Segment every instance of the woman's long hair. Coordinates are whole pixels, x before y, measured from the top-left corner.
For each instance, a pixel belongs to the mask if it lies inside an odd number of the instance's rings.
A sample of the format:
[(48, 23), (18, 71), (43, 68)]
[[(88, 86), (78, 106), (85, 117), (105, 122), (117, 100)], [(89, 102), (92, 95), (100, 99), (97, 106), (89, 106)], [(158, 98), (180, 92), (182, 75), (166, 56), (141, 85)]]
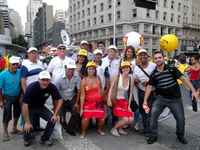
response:
[(135, 49), (133, 46), (127, 46), (124, 53), (124, 57), (123, 60), (127, 60), (128, 58), (127, 57), (127, 53), (128, 49), (131, 49), (132, 51), (132, 56), (133, 54), (132, 59), (136, 58), (136, 54)]

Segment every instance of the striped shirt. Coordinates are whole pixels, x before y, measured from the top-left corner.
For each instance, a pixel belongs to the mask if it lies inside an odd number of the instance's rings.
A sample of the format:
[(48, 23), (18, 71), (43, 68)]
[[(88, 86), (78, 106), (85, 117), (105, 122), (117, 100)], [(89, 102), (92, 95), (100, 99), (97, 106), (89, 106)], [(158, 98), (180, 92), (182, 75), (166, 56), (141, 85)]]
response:
[(165, 64), (164, 70), (161, 72), (158, 71), (157, 68), (153, 71), (150, 78), (149, 85), (150, 85), (154, 86), (156, 91), (156, 95), (160, 95), (164, 97), (171, 98), (180, 98), (181, 96), (181, 94), (179, 86), (177, 80), (178, 79), (183, 75), (176, 67), (169, 67), (166, 65)]

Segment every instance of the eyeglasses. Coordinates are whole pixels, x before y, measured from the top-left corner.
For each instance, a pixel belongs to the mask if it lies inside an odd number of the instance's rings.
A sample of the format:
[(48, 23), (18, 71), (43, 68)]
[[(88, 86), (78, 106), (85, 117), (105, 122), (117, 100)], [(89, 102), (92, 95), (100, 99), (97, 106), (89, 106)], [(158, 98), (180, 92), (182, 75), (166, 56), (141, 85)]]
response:
[(13, 63), (12, 66), (18, 66), (20, 64), (16, 63)]
[(57, 49), (61, 50), (65, 50), (67, 48), (62, 47)]

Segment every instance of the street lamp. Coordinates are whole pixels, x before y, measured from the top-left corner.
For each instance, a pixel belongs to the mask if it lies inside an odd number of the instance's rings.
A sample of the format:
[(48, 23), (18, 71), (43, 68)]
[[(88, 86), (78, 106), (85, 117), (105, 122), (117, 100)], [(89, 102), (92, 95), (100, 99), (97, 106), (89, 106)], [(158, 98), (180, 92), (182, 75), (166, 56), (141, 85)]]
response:
[(116, 0), (113, 0), (113, 17), (114, 15), (113, 20), (113, 45), (116, 45)]

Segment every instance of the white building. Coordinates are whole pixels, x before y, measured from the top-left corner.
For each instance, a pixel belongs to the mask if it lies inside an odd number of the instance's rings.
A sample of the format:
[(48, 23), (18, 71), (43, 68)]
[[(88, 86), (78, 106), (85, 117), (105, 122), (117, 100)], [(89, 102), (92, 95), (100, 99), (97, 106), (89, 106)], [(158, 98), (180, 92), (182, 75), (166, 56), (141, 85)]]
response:
[(18, 12), (13, 9), (9, 9), (9, 20), (11, 24), (12, 22), (14, 29), (14, 33), (15, 31), (14, 36), (16, 37), (20, 35), (23, 35), (23, 29), (21, 17)]
[(29, 0), (29, 2), (27, 6), (27, 21), (25, 25), (25, 33), (29, 38), (29, 45), (32, 46), (34, 42), (33, 39), (34, 39), (33, 30), (33, 23), (39, 8), (42, 6), (42, 0)]
[[(127, 32), (134, 31), (141, 33), (144, 37), (144, 47), (150, 51), (154, 50), (159, 49), (159, 40), (160, 36), (166, 34), (171, 33), (175, 33), (180, 39), (181, 43), (180, 49), (185, 46), (187, 47), (191, 45), (191, 43), (195, 43), (200, 41), (200, 33), (195, 31), (199, 29), (200, 21), (192, 19), (192, 13), (198, 16), (197, 11), (194, 11), (200, 8), (199, 0), (158, 0), (158, 2), (156, 10), (152, 10), (141, 8), (135, 6), (134, 0), (116, 0), (116, 30), (117, 46), (123, 49), (123, 43), (122, 41), (123, 37)], [(70, 31), (75, 38), (77, 43), (84, 39), (93, 42), (104, 41), (108, 47), (112, 42), (113, 34), (113, 12), (114, 8), (113, 4), (113, 0), (69, 0), (69, 13)], [(189, 32), (192, 32), (192, 34), (185, 35)], [(191, 26), (191, 24), (195, 25), (196, 27)], [(186, 26), (190, 26), (190, 28), (186, 27)]]
[(10, 45), (11, 44), (11, 40), (10, 33), (9, 24), (8, 9), (7, 0), (0, 0), (0, 54), (2, 54), (4, 52), (6, 45)]
[(57, 9), (59, 10), (56, 10), (54, 20), (55, 18), (55, 22), (63, 22), (65, 25), (66, 31), (69, 31), (69, 19), (68, 12), (61, 9)]

